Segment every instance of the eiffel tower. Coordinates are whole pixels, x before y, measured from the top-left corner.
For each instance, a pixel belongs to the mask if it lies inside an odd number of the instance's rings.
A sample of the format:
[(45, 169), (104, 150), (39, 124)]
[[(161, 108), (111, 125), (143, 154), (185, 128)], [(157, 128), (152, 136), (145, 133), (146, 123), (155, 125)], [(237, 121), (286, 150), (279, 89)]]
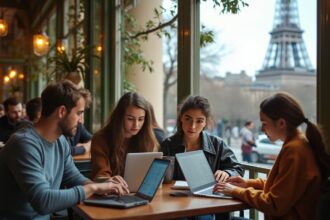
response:
[(263, 64), (262, 68), (256, 76), (256, 81), (259, 82), (270, 83), (281, 88), (286, 85), (301, 83), (314, 85), (316, 81), (316, 75), (311, 63), (302, 37), (303, 31), (300, 27), (299, 21), (297, 0), (276, 0), (276, 4), (273, 28), (270, 33), (271, 37)]

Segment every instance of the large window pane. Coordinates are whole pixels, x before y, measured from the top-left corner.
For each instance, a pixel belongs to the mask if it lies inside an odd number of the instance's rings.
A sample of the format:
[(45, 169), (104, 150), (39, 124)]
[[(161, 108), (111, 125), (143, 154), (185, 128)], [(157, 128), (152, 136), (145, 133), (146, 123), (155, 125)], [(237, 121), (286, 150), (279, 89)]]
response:
[[(201, 2), (201, 25), (205, 25), (205, 30), (213, 30), (215, 42), (201, 49), (201, 82), (200, 86), (202, 95), (208, 97), (212, 105), (215, 118), (217, 122), (214, 132), (229, 142), (240, 151), (239, 131), (246, 120), (251, 120), (256, 124), (254, 132), (257, 138), (260, 132), (259, 113), (258, 104), (266, 97), (280, 91), (285, 91), (294, 95), (301, 103), (308, 118), (315, 120), (316, 114), (316, 2), (308, 1), (267, 1), (257, 0), (249, 3), (249, 7), (241, 8), (241, 12), (235, 15), (229, 14), (220, 14), (220, 9), (212, 9), (212, 1)], [(231, 139), (227, 138), (230, 134)]]

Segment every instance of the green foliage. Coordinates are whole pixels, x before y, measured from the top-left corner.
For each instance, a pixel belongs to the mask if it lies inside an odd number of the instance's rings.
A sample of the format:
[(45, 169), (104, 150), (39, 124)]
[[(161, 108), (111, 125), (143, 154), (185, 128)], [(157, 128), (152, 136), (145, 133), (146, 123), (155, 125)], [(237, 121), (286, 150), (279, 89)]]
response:
[[(78, 72), (84, 80), (85, 78), (86, 69), (89, 67), (87, 62), (86, 61), (87, 58), (92, 51), (93, 47), (79, 47), (75, 49), (72, 49), (71, 54), (68, 54), (65, 50), (63, 51), (58, 51), (55, 56), (47, 58), (47, 65), (50, 70), (48, 77), (50, 79), (58, 78), (61, 79), (65, 78), (70, 72)], [(98, 56), (94, 55), (91, 56), (94, 57), (98, 58)]]
[[(124, 42), (124, 53), (125, 69), (126, 71), (131, 66), (135, 64), (140, 65), (143, 71), (148, 70), (149, 72), (153, 72), (153, 66), (152, 68), (153, 60), (148, 60), (142, 55), (141, 42), (148, 40), (148, 35), (152, 33), (160, 37), (164, 36), (171, 39), (170, 29), (176, 28), (177, 14), (177, 5), (175, 1), (172, 1), (172, 8), (166, 9), (161, 6), (158, 8), (154, 8), (154, 16), (152, 20), (148, 20), (142, 28), (136, 28), (136, 21), (134, 17), (130, 15), (126, 9), (123, 9), (124, 23), (125, 24), (122, 30), (122, 38)], [(235, 14), (239, 12), (242, 7), (248, 6), (249, 5), (242, 0), (213, 0), (213, 8), (220, 8), (222, 13), (231, 13)], [(214, 34), (212, 30), (204, 31), (205, 27), (203, 25), (201, 32), (201, 36), (200, 43), (201, 47), (203, 47), (210, 43), (214, 43)], [(170, 15), (171, 17), (163, 21), (163, 18), (165, 13)]]
[[(241, 7), (245, 7), (249, 6), (247, 3), (242, 0), (212, 0), (213, 2), (213, 7), (216, 8), (220, 8), (221, 12), (224, 13), (229, 13), (236, 14), (240, 11)], [(209, 0), (203, 0), (204, 2)]]

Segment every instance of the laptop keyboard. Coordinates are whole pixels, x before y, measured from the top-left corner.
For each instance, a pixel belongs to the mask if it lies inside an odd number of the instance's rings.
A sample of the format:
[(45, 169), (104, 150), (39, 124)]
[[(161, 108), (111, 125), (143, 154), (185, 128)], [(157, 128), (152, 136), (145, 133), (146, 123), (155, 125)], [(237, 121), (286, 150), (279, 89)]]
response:
[(140, 198), (135, 196), (131, 196), (127, 195), (128, 196), (123, 195), (125, 196), (117, 197), (112, 198), (116, 201), (125, 203), (138, 202), (142, 200), (144, 200)]

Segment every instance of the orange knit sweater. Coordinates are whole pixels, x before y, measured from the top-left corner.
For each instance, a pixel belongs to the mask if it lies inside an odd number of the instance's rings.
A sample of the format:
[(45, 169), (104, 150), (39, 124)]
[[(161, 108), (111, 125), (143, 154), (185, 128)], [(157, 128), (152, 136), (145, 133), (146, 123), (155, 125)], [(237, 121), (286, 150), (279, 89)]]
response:
[(110, 149), (108, 148), (104, 138), (99, 134), (101, 133), (96, 133), (95, 135), (94, 133), (91, 143), (91, 164), (92, 166), (91, 179), (94, 179), (100, 177), (109, 177), (109, 178), (113, 175), (109, 157), (110, 153)]
[(257, 179), (248, 180), (248, 188), (236, 188), (232, 195), (246, 202), (251, 206), (265, 213), (265, 219), (269, 219), (273, 220), (277, 219), (286, 220), (292, 220), (297, 219), (302, 220), (306, 219), (307, 220), (314, 219), (315, 205), (320, 195), (321, 181), (321, 175), (313, 153), (306, 138), (302, 135), (296, 137), (284, 144), (278, 157), (271, 171), (267, 180)]

